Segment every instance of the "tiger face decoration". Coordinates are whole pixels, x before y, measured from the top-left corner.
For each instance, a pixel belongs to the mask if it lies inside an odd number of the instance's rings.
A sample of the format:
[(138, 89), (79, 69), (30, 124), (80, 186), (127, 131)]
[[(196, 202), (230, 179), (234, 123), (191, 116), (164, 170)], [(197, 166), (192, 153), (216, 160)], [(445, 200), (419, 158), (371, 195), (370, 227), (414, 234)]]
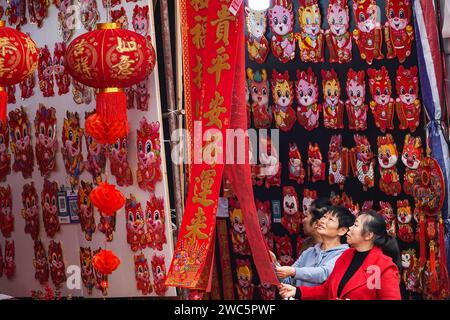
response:
[(13, 170), (16, 172), (21, 172), (24, 178), (27, 179), (31, 177), (34, 165), (34, 154), (31, 141), (31, 126), (27, 115), (22, 107), (9, 112), (9, 126), (11, 141), (11, 149), (14, 156)]
[(0, 181), (5, 181), (8, 174), (10, 174), (11, 170), (11, 156), (9, 150), (9, 129), (7, 123), (3, 122), (0, 122)]
[(34, 121), (36, 144), (35, 148), (38, 167), (40, 172), (43, 177), (48, 177), (52, 171), (54, 171), (56, 167), (56, 155), (58, 144), (56, 137), (57, 124), (56, 111), (53, 107), (47, 108), (42, 104), (40, 104)]
[(14, 229), (14, 216), (12, 212), (12, 196), (11, 189), (10, 185), (3, 187), (0, 186), (0, 227), (2, 235), (6, 238), (10, 237), (12, 232)]
[(92, 264), (92, 252), (90, 247), (80, 247), (80, 257), (81, 273), (81, 277), (84, 285), (87, 289), (89, 295), (91, 295), (93, 289), (95, 285), (95, 279), (94, 272)]
[(46, 179), (45, 178), (43, 189), (41, 195), (41, 203), (43, 212), (43, 216), (44, 226), (46, 233), (49, 238), (53, 238), (58, 231), (60, 230), (60, 226), (57, 207), (57, 194), (59, 189), (57, 182), (52, 182)]
[(23, 187), (22, 196), (23, 209), (22, 210), (22, 216), (25, 221), (25, 233), (29, 234), (33, 240), (37, 240), (39, 235), (40, 226), (39, 211), (39, 201), (38, 196), (36, 190), (34, 186), (34, 181), (29, 184), (25, 184)]
[(82, 150), (82, 142), (83, 130), (80, 126), (80, 120), (77, 112), (74, 113), (67, 111), (67, 116), (64, 121), (62, 136), (62, 141), (63, 145), (61, 149), (61, 154), (62, 152), (65, 168), (67, 173), (70, 177), (70, 185), (74, 187), (79, 185), (79, 177), (84, 169)]
[(150, 199), (147, 203), (146, 212), (147, 238), (148, 246), (153, 249), (161, 251), (163, 248), (163, 244), (167, 243), (165, 232), (165, 222), (164, 199), (160, 198), (151, 195)]
[(33, 263), (35, 270), (35, 279), (37, 279), (41, 285), (43, 285), (47, 283), (49, 279), (49, 266), (46, 252), (41, 240), (36, 240), (34, 243), (34, 256)]
[(60, 288), (66, 280), (66, 271), (61, 244), (60, 242), (56, 242), (53, 240), (51, 240), (49, 246), (48, 252), (50, 267), (50, 272), (52, 281), (56, 288)]
[(147, 295), (153, 292), (151, 281), (150, 283), (150, 275), (148, 262), (143, 253), (138, 254), (140, 255), (134, 255), (135, 271), (136, 285), (138, 290), (144, 295)]
[(78, 191), (78, 214), (82, 231), (85, 233), (85, 237), (87, 241), (92, 241), (92, 236), (96, 229), (93, 204), (90, 202), (89, 196), (93, 188), (92, 184), (87, 182), (81, 181), (81, 185)]

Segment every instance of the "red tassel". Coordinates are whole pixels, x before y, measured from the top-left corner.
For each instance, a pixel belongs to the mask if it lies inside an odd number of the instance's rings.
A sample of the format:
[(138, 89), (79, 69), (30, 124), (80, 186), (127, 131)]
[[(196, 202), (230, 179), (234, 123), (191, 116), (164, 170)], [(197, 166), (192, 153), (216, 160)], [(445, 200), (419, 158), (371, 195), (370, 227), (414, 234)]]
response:
[(435, 242), (432, 240), (429, 245), (430, 249), (430, 272), (431, 276), (430, 283), (431, 291), (435, 293), (438, 289), (438, 279), (436, 267), (435, 250)]
[(423, 269), (426, 263), (426, 245), (425, 240), (426, 242), (425, 235), (425, 218), (422, 212), (419, 215), (419, 233), (420, 255), (419, 262), (420, 260), (420, 265)]
[(5, 88), (1, 87), (0, 88), (0, 121), (4, 123), (6, 123), (7, 117), (7, 107), (8, 97)]
[(96, 97), (96, 112), (106, 123), (110, 123), (116, 121), (127, 121), (127, 116), (126, 101), (127, 103), (126, 94), (122, 90), (118, 89), (106, 89), (106, 92), (99, 92)]
[(445, 239), (444, 240), (445, 234), (444, 226), (443, 221), (441, 216), (439, 219), (439, 259), (440, 269), (441, 281), (441, 285), (442, 291), (443, 289), (445, 293), (448, 293), (450, 288), (450, 284), (448, 275), (447, 262), (446, 252)]

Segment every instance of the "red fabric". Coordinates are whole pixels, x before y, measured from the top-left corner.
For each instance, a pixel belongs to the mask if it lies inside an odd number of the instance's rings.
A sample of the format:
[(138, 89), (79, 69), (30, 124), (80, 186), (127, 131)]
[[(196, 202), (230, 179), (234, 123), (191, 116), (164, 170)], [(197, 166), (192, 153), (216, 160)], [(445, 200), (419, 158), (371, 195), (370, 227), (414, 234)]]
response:
[[(401, 300), (399, 281), (400, 280), (397, 266), (393, 263), (391, 258), (383, 254), (380, 248), (374, 247), (368, 255), (362, 265), (351, 278), (347, 283), (343, 289), (340, 297), (337, 296), (338, 288), (341, 281), (353, 258), (355, 251), (353, 248), (346, 250), (336, 262), (335, 266), (327, 281), (323, 285), (312, 287), (306, 287), (304, 286), (298, 287), (301, 291), (301, 296), (302, 300), (334, 300), (338, 299), (361, 300)], [(379, 289), (369, 289), (370, 285), (374, 284), (375, 272), (369, 267), (374, 266), (379, 267), (380, 274)]]

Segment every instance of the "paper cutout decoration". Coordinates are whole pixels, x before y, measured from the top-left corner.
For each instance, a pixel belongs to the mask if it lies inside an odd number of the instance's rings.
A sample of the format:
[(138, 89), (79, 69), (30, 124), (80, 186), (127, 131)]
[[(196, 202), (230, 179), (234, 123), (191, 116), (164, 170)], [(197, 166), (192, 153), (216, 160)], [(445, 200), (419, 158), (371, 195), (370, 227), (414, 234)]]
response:
[(321, 28), (321, 17), (319, 5), (317, 0), (299, 0), (298, 16), (300, 27), (300, 33), (296, 35), (298, 41), (300, 52), (300, 58), (302, 62), (309, 62), (318, 63), (324, 61), (324, 32)]
[(57, 124), (56, 111), (53, 107), (47, 108), (42, 104), (39, 104), (39, 108), (36, 112), (36, 116), (34, 122), (36, 143), (35, 147), (37, 164), (40, 172), (43, 177), (48, 177), (52, 171), (54, 171), (56, 167), (56, 154), (58, 147), (58, 142), (56, 138)]
[(16, 87), (15, 85), (11, 85), (6, 87), (8, 100), (7, 99), (8, 104), (15, 104), (16, 102), (15, 91), (16, 93)]
[(53, 66), (55, 78), (58, 89), (58, 95), (62, 95), (68, 93), (70, 85), (71, 79), (64, 65), (64, 56), (66, 52), (66, 44), (63, 42), (59, 42), (55, 44), (53, 60)]
[(269, 9), (268, 13), (270, 30), (272, 34), (271, 45), (271, 49), (274, 56), (281, 62), (286, 63), (295, 58), (295, 37), (293, 32), (294, 26), (294, 17), (292, 4), (291, 0), (275, 0), (272, 7)]
[(402, 275), (402, 279), (406, 290), (410, 292), (419, 292), (420, 290), (421, 273), (419, 261), (417, 257), (415, 249), (410, 248), (410, 249), (401, 251), (402, 270), (403, 268)]
[(233, 251), (234, 253), (242, 255), (249, 255), (251, 251), (246, 233), (243, 214), (238, 201), (230, 197), (229, 202), (229, 212), (231, 228), (230, 232)]
[(49, 245), (48, 254), (50, 267), (50, 271), (51, 279), (55, 287), (59, 289), (66, 280), (66, 271), (61, 243), (51, 240)]
[(397, 200), (397, 210), (398, 232), (398, 238), (402, 241), (406, 243), (410, 243), (414, 241), (414, 233), (412, 225), (412, 210), (409, 204), (408, 200)]
[(304, 191), (302, 205), (303, 213), (306, 213), (309, 209), (310, 205), (311, 207), (312, 202), (318, 198), (317, 196), (317, 192), (314, 190), (306, 189), (305, 187)]
[(141, 6), (136, 5), (133, 10), (132, 22), (134, 31), (139, 34), (145, 37), (148, 35), (149, 29), (149, 5)]
[(317, 143), (313, 144), (310, 141), (308, 149), (308, 161), (307, 159), (308, 167), (308, 177), (309, 181), (314, 182), (321, 181), (325, 180), (325, 169), (326, 165), (323, 161), (323, 157), (319, 147)]
[(94, 272), (92, 264), (92, 255), (91, 248), (89, 247), (80, 247), (80, 253), (79, 251), (80, 256), (81, 276), (83, 283), (83, 284), (86, 288), (89, 295), (91, 295), (94, 287), (95, 285), (95, 279)]
[(95, 28), (96, 24), (99, 19), (99, 12), (97, 6), (96, 0), (83, 0), (78, 4), (80, 5), (79, 9), (80, 11), (79, 13), (81, 18), (81, 22), (83, 26), (87, 31), (91, 31)]
[(57, 201), (58, 196), (57, 194), (59, 190), (57, 182), (52, 182), (46, 179), (45, 178), (41, 197), (41, 203), (42, 207), (43, 215), (44, 228), (48, 237), (52, 239), (59, 230), (60, 230), (60, 226), (58, 214)]
[(296, 120), (296, 115), (294, 110), (292, 106), (294, 98), (293, 85), (291, 81), (289, 81), (289, 74), (286, 70), (284, 73), (278, 73), (274, 68), (273, 70), (271, 82), (271, 90), (274, 103), (272, 109), (275, 121), (276, 127), (284, 132), (290, 131)]
[(37, 240), (39, 235), (40, 227), (39, 210), (39, 200), (33, 181), (29, 184), (25, 184), (23, 187), (22, 196), (22, 200), (23, 208), (21, 214), (25, 221), (25, 227), (24, 229), (25, 233), (29, 234), (33, 240)]
[(294, 263), (293, 256), (293, 251), (292, 244), (288, 235), (287, 235), (280, 237), (274, 236), (276, 251), (276, 255), (278, 259), (278, 262), (283, 266), (290, 266)]
[[(98, 270), (94, 268), (93, 267), (95, 282), (95, 288), (101, 291), (103, 296), (105, 296), (107, 295), (107, 291), (108, 275), (104, 274), (103, 274)], [(99, 249), (93, 251), (92, 254), (92, 256), (94, 256), (99, 253), (102, 249), (103, 248), (97, 248)]]
[(40, 28), (42, 27), (44, 19), (47, 17), (48, 11), (50, 4), (49, 0), (29, 0), (28, 3), (28, 8), (30, 20), (30, 23), (35, 24), (37, 24), (37, 27)]
[[(282, 166), (279, 160), (278, 154), (276, 148), (272, 146), (270, 137), (264, 138), (260, 136), (259, 160), (260, 164), (254, 165), (251, 166), (252, 183), (255, 185), (261, 186), (264, 184), (267, 189), (273, 186), (280, 186), (281, 182), (281, 174)], [(250, 147), (251, 150), (251, 144)]]
[(136, 106), (137, 110), (146, 111), (148, 111), (150, 98), (150, 82), (149, 78), (147, 78), (135, 85), (134, 86), (135, 92)]
[(37, 279), (41, 285), (44, 285), (48, 283), (49, 277), (49, 266), (46, 252), (41, 240), (36, 240), (34, 243), (34, 254), (33, 265), (35, 269), (35, 279)]
[(20, 109), (16, 109), (9, 112), (9, 128), (11, 140), (11, 149), (14, 156), (13, 170), (16, 172), (21, 172), (24, 179), (30, 178), (32, 174), (34, 165), (34, 155), (31, 143), (31, 126), (27, 115), (21, 105)]
[(90, 104), (92, 100), (93, 90), (89, 87), (82, 84), (78, 82), (74, 79), (72, 79), (72, 89), (73, 99), (75, 103), (80, 104)]
[(297, 70), (297, 80), (295, 83), (298, 105), (297, 110), (297, 117), (299, 124), (303, 126), (306, 130), (310, 131), (318, 127), (321, 107), (318, 103), (319, 90), (318, 85), (317, 78), (311, 68), (309, 66), (306, 72)]
[(422, 142), (420, 137), (412, 137), (409, 133), (405, 137), (404, 145), (402, 155), (402, 161), (406, 168), (404, 177), (403, 188), (405, 194), (413, 196), (413, 187), (419, 165), (423, 158)]
[(329, 63), (349, 63), (352, 59), (352, 37), (349, 31), (350, 21), (348, 4), (346, 0), (330, 0), (327, 10), (327, 20), (329, 27), (325, 34), (327, 45), (330, 54)]
[(140, 204), (133, 195), (129, 195), (131, 197), (126, 199), (125, 209), (126, 215), (125, 215), (127, 223), (126, 225), (127, 235), (127, 243), (131, 245), (131, 250), (134, 252), (138, 250), (143, 250), (147, 245), (147, 241), (145, 232), (144, 227), (144, 213), (142, 209)]
[(415, 65), (409, 69), (405, 69), (402, 64), (397, 71), (396, 84), (396, 88), (398, 96), (396, 100), (396, 109), (397, 115), (400, 121), (399, 129), (403, 130), (408, 129), (414, 133), (420, 122), (421, 103), (418, 98), (419, 88), (417, 73), (417, 68)]
[[(88, 153), (87, 157), (87, 161), (85, 163), (85, 167), (88, 172), (92, 175), (93, 181), (96, 185), (102, 182), (102, 174), (104, 174), (106, 165), (106, 146), (99, 143), (93, 139), (86, 131), (85, 136), (86, 147)], [(96, 112), (85, 112), (85, 120), (91, 115)]]
[[(1, 243), (0, 244), (0, 279), (3, 275), (4, 266), (3, 255), (3, 251)], [(2, 10), (0, 10), (0, 17), (2, 13)], [(0, 9), (2, 9), (1, 7)]]
[(396, 166), (398, 159), (398, 153), (396, 145), (392, 135), (388, 134), (389, 135), (377, 137), (379, 170), (381, 175), (379, 184), (380, 190), (388, 195), (397, 196), (401, 191), (401, 186), (400, 184)]
[(390, 59), (397, 57), (400, 63), (403, 63), (411, 53), (411, 49), (414, 38), (414, 32), (412, 24), (411, 26), (412, 7), (411, 9), (412, 1), (408, 0), (388, 0), (385, 5), (386, 15), (388, 20), (385, 24), (385, 28), (384, 32), (387, 49), (387, 58)]
[(81, 181), (81, 185), (78, 190), (78, 214), (80, 222), (80, 226), (85, 235), (86, 241), (91, 241), (93, 233), (96, 231), (96, 226), (94, 214), (94, 208), (89, 198), (90, 193), (93, 188), (92, 184), (87, 182)]
[(19, 85), (21, 92), (21, 96), (22, 100), (25, 100), (29, 98), (34, 95), (34, 89), (36, 82), (35, 78), (36, 76), (34, 71), (29, 77), (22, 81)]
[(365, 60), (370, 66), (375, 58), (378, 60), (385, 58), (381, 52), (382, 44), (382, 33), (378, 15), (376, 1), (374, 0), (353, 0), (353, 10), (356, 23), (356, 27), (353, 31), (353, 37), (358, 47), (361, 59)]
[[(113, 7), (117, 6), (121, 4), (121, 0), (102, 0), (103, 5), (104, 9), (105, 7), (106, 9), (109, 4), (110, 4), (112, 8)], [(128, 0), (127, 2), (129, 2)]]
[(337, 75), (334, 69), (328, 70), (323, 70), (323, 68), (321, 72), (322, 76), (322, 85), (324, 98), (324, 102), (322, 106), (324, 119), (324, 126), (329, 129), (343, 129), (344, 125), (343, 122), (344, 104), (342, 100), (340, 100), (341, 94), (341, 88), (339, 80)]
[(367, 129), (367, 115), (368, 107), (365, 103), (366, 92), (365, 73), (364, 71), (354, 71), (353, 69), (349, 69), (348, 76), (346, 84), (346, 88), (348, 99), (345, 103), (348, 119), (348, 125), (350, 130), (363, 131)]
[(269, 83), (266, 69), (256, 70), (255, 72), (252, 68), (247, 68), (248, 87), (250, 92), (252, 102), (251, 107), (253, 114), (253, 119), (255, 128), (268, 128), (271, 126), (273, 119), (272, 111), (269, 105)]
[(146, 221), (147, 233), (146, 233), (148, 245), (152, 249), (161, 251), (163, 248), (163, 244), (167, 243), (165, 231), (165, 220), (164, 199), (162, 198), (156, 197), (152, 194), (147, 202), (145, 215), (146, 217)]
[(354, 139), (356, 146), (350, 150), (350, 161), (352, 168), (353, 174), (363, 185), (363, 189), (365, 192), (368, 188), (372, 188), (374, 185), (374, 174), (375, 158), (374, 154), (371, 150), (371, 146), (366, 136), (362, 135), (355, 134)]
[(391, 204), (388, 202), (379, 201), (381, 209), (379, 213), (384, 219), (386, 223), (386, 227), (388, 234), (394, 237), (396, 237), (396, 226), (397, 218), (395, 214)]
[(15, 247), (14, 240), (6, 240), (5, 243), (5, 247), (4, 268), (4, 273), (7, 278), (8, 279), (12, 279), (14, 276), (16, 271), (15, 258)]
[(4, 122), (0, 122), (0, 181), (6, 181), (6, 177), (10, 174), (11, 170), (11, 156), (9, 150), (9, 139), (10, 141), (9, 133), (9, 129), (8, 124)]
[(380, 70), (368, 68), (369, 83), (370, 91), (373, 100), (370, 103), (370, 108), (373, 114), (376, 126), (384, 133), (389, 129), (393, 131), (394, 101), (392, 97), (392, 88), (390, 78), (387, 70), (383, 65)]
[(269, 250), (273, 250), (274, 243), (273, 239), (273, 235), (271, 230), (271, 226), (272, 222), (271, 215), (270, 201), (264, 201), (256, 200), (256, 207), (259, 223), (261, 229), (261, 233), (263, 234), (266, 244)]
[(258, 285), (258, 289), (260, 296), (262, 300), (275, 300), (276, 298), (276, 286), (266, 283), (260, 283), (262, 284)]
[(236, 288), (239, 300), (252, 300), (254, 292), (254, 285), (252, 281), (253, 274), (249, 259), (239, 259), (239, 257), (236, 261), (236, 277), (238, 280), (236, 284)]
[(154, 192), (156, 183), (162, 181), (161, 164), (161, 153), (160, 134), (159, 132), (160, 126), (159, 122), (148, 122), (145, 116), (139, 123), (139, 128), (137, 131), (137, 144), (138, 158), (137, 181), (140, 188), (147, 191)]
[(250, 59), (260, 64), (264, 63), (266, 59), (269, 52), (269, 43), (265, 35), (266, 30), (267, 26), (267, 20), (266, 11), (254, 10), (246, 6), (245, 9), (247, 30), (246, 39), (248, 55)]
[(104, 233), (108, 242), (112, 241), (113, 239), (113, 233), (115, 232), (116, 226), (116, 213), (115, 213), (111, 216), (107, 216), (101, 212), (99, 212), (100, 216), (100, 221), (98, 225), (98, 230), (103, 233)]
[(328, 180), (330, 185), (337, 184), (341, 190), (344, 188), (344, 184), (347, 178), (348, 174), (349, 156), (348, 149), (342, 146), (342, 135), (333, 135), (330, 141), (328, 153), (329, 168), (328, 173)]
[(293, 143), (289, 143), (289, 179), (292, 180), (297, 181), (298, 184), (303, 184), (306, 173), (305, 172), (302, 161), (301, 154), (296, 143), (294, 141)]
[(27, 23), (26, 12), (26, 1), (16, 0), (11, 0), (13, 1), (8, 1), (8, 3), (5, 14), (8, 18), (8, 23), (11, 27), (15, 27), (18, 30), (20, 30), (22, 25), (24, 25)]
[(143, 295), (147, 295), (153, 292), (152, 285), (150, 281), (150, 275), (148, 262), (143, 253), (138, 254), (140, 255), (135, 255), (134, 257), (135, 271), (135, 275), (137, 288)]
[(14, 216), (12, 210), (12, 192), (9, 184), (5, 186), (0, 186), (0, 227), (3, 237), (8, 238), (11, 236), (12, 231), (14, 231)]
[(283, 212), (281, 221), (281, 225), (291, 234), (297, 234), (300, 230), (302, 219), (302, 214), (299, 206), (300, 206), (296, 191), (294, 187), (289, 186), (285, 186), (283, 189)]
[(80, 120), (77, 112), (73, 113), (68, 111), (64, 122), (62, 133), (62, 146), (61, 151), (63, 158), (66, 171), (70, 179), (70, 184), (73, 188), (79, 184), (79, 178), (84, 169), (82, 150), (82, 144), (83, 130), (80, 126)]
[(112, 10), (111, 9), (110, 15), (111, 17), (111, 21), (115, 23), (119, 23), (121, 25), (122, 29), (128, 29), (128, 18), (125, 10), (122, 6), (120, 9)]
[(44, 98), (45, 97), (50, 97), (54, 96), (54, 71), (52, 57), (46, 44), (44, 47), (39, 49), (39, 57), (38, 72), (39, 86)]
[(111, 174), (115, 176), (117, 185), (122, 186), (129, 186), (133, 184), (133, 179), (131, 169), (129, 165), (127, 157), (128, 157), (128, 141), (127, 137), (123, 137), (125, 138), (118, 139), (116, 143), (111, 146), (110, 157), (109, 155), (110, 162)]
[(58, 29), (59, 33), (62, 38), (64, 43), (68, 43), (72, 37), (74, 28), (70, 25), (71, 17), (72, 13), (73, 15), (72, 9), (74, 4), (74, 0), (59, 0), (58, 4), (55, 4), (59, 10), (58, 15), (58, 20), (59, 24)]
[(165, 286), (166, 274), (165, 257), (164, 255), (160, 255), (154, 254), (151, 261), (153, 277), (154, 289), (155, 293), (159, 296), (164, 296), (168, 288)]

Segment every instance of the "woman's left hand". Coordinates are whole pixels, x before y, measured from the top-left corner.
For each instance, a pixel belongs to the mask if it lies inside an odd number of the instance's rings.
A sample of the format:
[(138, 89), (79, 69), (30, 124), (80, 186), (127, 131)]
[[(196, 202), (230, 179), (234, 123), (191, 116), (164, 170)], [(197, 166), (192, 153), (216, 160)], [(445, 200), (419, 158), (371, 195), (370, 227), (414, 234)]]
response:
[(275, 272), (277, 276), (279, 279), (283, 279), (288, 277), (292, 277), (295, 276), (295, 268), (288, 266), (278, 266), (276, 267), (275, 268)]
[(280, 284), (279, 286), (278, 284), (279, 293), (282, 298), (285, 299), (289, 298), (294, 297), (297, 289), (293, 286), (288, 284)]

